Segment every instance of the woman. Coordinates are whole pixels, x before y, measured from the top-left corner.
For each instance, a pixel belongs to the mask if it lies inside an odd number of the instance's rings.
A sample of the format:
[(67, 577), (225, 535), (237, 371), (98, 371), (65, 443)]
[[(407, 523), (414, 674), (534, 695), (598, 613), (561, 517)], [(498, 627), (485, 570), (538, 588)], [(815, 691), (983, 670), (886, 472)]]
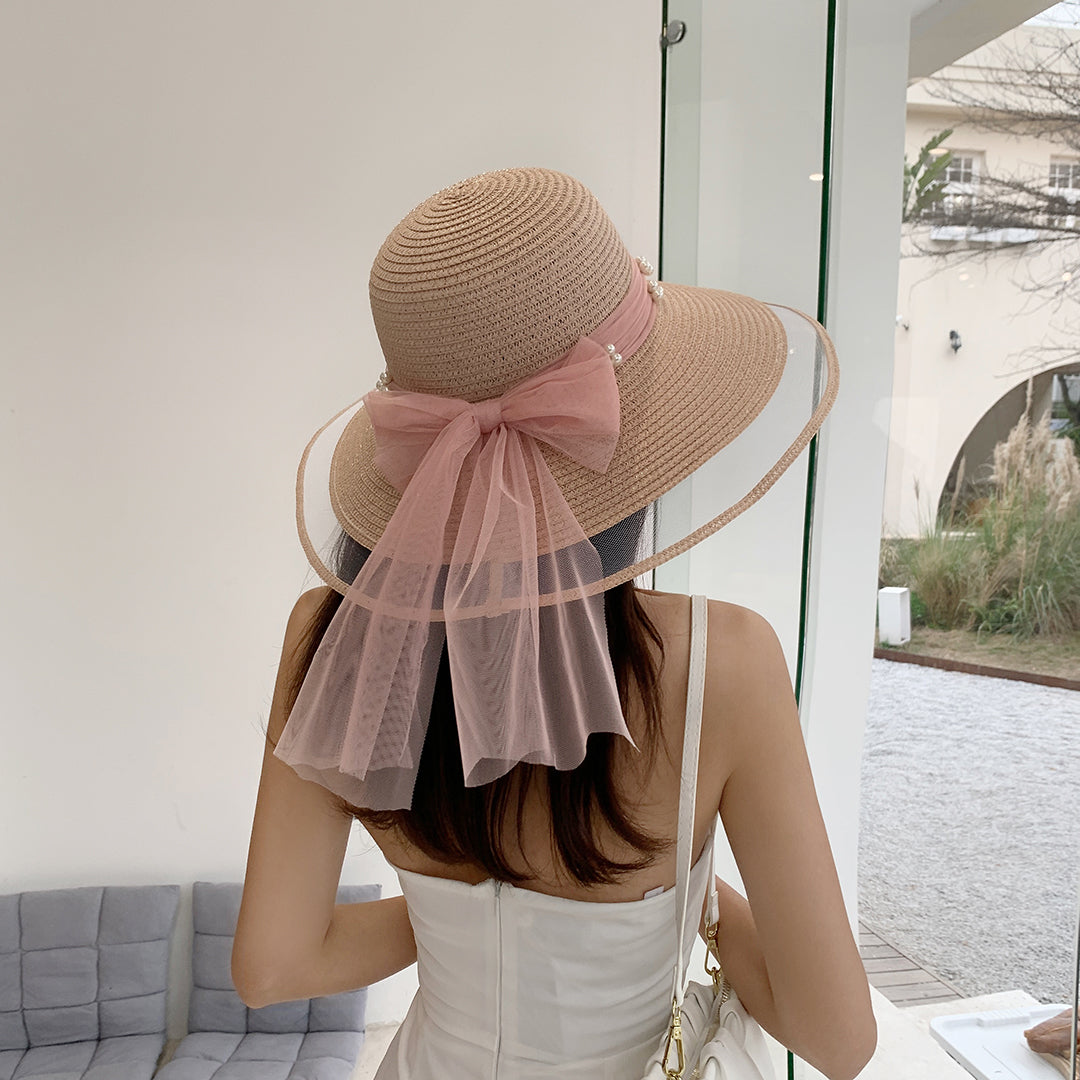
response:
[[(761, 496), (806, 444), (836, 397), (832, 344), (808, 317), (730, 293), (654, 283), (630, 256), (595, 198), (575, 179), (543, 169), (485, 173), (433, 195), (401, 221), (381, 248), (370, 277), (372, 310), (387, 366), (378, 388), (317, 432), (301, 462), (299, 524), (307, 556), (329, 586), (303, 594), (289, 619), (271, 714), (233, 959), (233, 982), (251, 1007), (365, 987), (419, 960), (420, 989), (377, 1077), (638, 1075), (669, 1021), (675, 858), (682, 742), (690, 665), (690, 597), (637, 588), (632, 579), (689, 548)], [(719, 880), (719, 961), (744, 1007), (778, 1040), (833, 1080), (857, 1076), (877, 1043), (868, 985), (851, 931), (813, 785), (785, 661), (772, 628), (751, 610), (709, 600), (703, 715), (693, 833), (692, 916), (698, 920), (718, 811), (749, 898)], [(350, 906), (334, 902), (352, 818), (361, 820), (400, 876), (404, 896)], [(307, 534), (312, 489), (328, 498), (341, 533), (326, 559)], [(696, 474), (692, 520), (661, 519), (655, 500)], [(308, 471), (321, 459), (330, 473), (313, 485)], [(783, 423), (801, 401), (804, 418)]]

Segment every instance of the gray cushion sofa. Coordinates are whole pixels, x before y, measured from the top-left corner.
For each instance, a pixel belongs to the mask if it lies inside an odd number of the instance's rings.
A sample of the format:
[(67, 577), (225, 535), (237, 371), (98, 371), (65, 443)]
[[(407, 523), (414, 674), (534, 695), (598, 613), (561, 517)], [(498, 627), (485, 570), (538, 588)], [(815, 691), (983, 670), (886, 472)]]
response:
[[(366, 988), (326, 997), (283, 1003), (252, 1010), (237, 995), (231, 980), (231, 953), (242, 893), (242, 884), (195, 882), (192, 900), (194, 929), (192, 983), (187, 1033), (172, 1057), (155, 1076), (161, 1080), (349, 1080), (362, 1046), (367, 994)], [(382, 887), (375, 885), (339, 886), (337, 897), (339, 904), (378, 900)]]
[[(0, 897), (0, 1080), (274, 1080), (348, 1080), (363, 1044), (367, 989), (250, 1010), (234, 991), (231, 979), (231, 953), (243, 884), (195, 882), (192, 899), (194, 932), (188, 1030), (169, 1062), (158, 1068), (165, 1044), (169, 951), (180, 899), (179, 885), (85, 887), (20, 893)], [(338, 903), (378, 900), (382, 889), (376, 885), (338, 886)]]
[(153, 1074), (165, 1042), (169, 942), (178, 911), (179, 885), (85, 887), (20, 893), (0, 897), (0, 1080), (148, 1080)]

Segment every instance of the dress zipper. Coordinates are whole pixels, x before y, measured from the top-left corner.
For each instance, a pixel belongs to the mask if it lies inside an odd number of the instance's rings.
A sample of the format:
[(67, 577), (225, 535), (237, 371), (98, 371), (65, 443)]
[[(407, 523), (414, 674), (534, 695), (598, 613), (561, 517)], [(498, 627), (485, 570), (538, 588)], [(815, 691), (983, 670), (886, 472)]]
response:
[(495, 1037), (492, 1067), (492, 1080), (497, 1080), (499, 1068), (499, 1057), (501, 1044), (502, 1026), (502, 999), (503, 967), (502, 944), (501, 881), (495, 880), (494, 885), (496, 936), (496, 964)]

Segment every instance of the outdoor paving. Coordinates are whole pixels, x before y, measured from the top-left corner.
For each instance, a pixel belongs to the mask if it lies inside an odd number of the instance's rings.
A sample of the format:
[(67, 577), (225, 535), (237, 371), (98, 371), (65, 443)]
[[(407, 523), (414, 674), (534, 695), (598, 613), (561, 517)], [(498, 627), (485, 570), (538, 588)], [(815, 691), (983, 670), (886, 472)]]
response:
[(964, 997), (1019, 989), (1044, 1002), (1071, 1001), (1080, 869), (1080, 692), (909, 665), (874, 659), (862, 772), (859, 871), (859, 912), (863, 927), (864, 964), (887, 996), (939, 993), (935, 980)]
[(958, 999), (962, 996), (959, 991), (931, 972), (925, 970), (860, 921), (859, 948), (869, 983), (895, 1005), (902, 1007)]

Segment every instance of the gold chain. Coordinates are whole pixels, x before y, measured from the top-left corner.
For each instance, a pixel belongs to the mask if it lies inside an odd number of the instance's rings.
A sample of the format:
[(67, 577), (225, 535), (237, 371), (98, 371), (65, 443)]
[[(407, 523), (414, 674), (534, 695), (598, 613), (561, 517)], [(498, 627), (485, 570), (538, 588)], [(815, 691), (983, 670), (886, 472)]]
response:
[[(681, 1012), (677, 998), (673, 998), (672, 1017), (661, 1062), (664, 1072), (665, 1080), (682, 1080), (685, 1067), (685, 1062), (681, 1023)], [(718, 953), (719, 923), (714, 923), (706, 927), (706, 937), (708, 946), (705, 961), (705, 971), (712, 977), (714, 993), (720, 995), (721, 1004), (727, 1001), (730, 995), (730, 988), (726, 983)], [(673, 1043), (676, 1051), (677, 1067), (673, 1068), (668, 1064)], [(701, 1075), (696, 1067), (690, 1080), (697, 1080)], [(716, 967), (711, 967), (709, 963), (710, 954), (716, 959)]]
[[(681, 1012), (677, 998), (673, 998), (672, 1018), (661, 1063), (666, 1080), (681, 1080), (685, 1065), (681, 1026)], [(677, 1057), (677, 1068), (673, 1070), (667, 1065), (673, 1041), (676, 1047)]]
[[(719, 947), (718, 942), (719, 922), (706, 926), (707, 951), (704, 964), (706, 973), (711, 975), (715, 993), (721, 995), (721, 1004), (727, 1001), (730, 996), (730, 988), (725, 981), (722, 967), (719, 957)], [(709, 960), (710, 953), (716, 961), (716, 967), (710, 967)]]

